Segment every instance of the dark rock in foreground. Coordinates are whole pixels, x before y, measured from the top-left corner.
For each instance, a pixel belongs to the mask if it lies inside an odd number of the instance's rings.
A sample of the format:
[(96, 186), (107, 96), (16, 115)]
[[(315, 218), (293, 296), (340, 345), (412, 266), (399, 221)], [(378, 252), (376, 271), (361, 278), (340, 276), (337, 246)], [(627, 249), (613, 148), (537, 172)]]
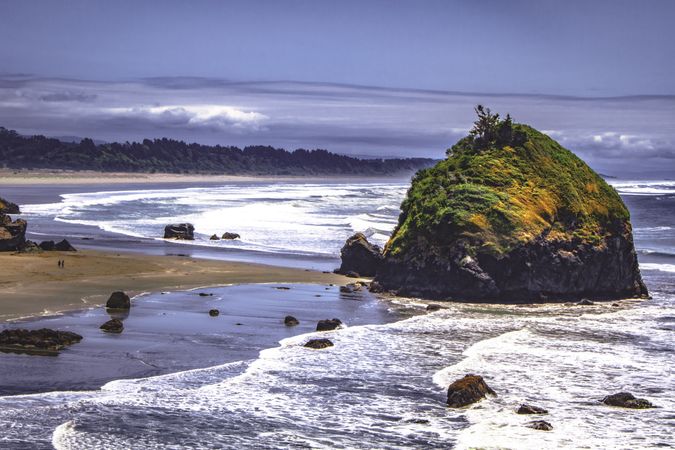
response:
[(289, 316), (286, 316), (284, 320), (284, 324), (287, 326), (294, 326), (299, 325), (299, 323), (298, 319), (292, 316), (288, 315)]
[(450, 407), (463, 407), (479, 401), (486, 397), (486, 394), (497, 395), (485, 382), (481, 376), (473, 375), (469, 374), (462, 378), (455, 381), (449, 386), (448, 390), (447, 405)]
[(320, 339), (312, 339), (305, 343), (304, 346), (305, 347), (316, 349), (322, 349), (334, 346), (334, 344), (328, 339), (322, 338), (318, 338)]
[(363, 233), (357, 233), (349, 238), (341, 250), (342, 263), (337, 272), (349, 275), (355, 273), (359, 276), (375, 276), (380, 263), (382, 259), (381, 250), (378, 246), (369, 243)]
[(209, 314), (211, 317), (215, 317), (219, 316), (220, 313), (218, 309), (211, 309), (210, 311), (209, 309)]
[(100, 326), (100, 329), (108, 333), (121, 333), (124, 329), (123, 322), (120, 320), (115, 318), (106, 322)]
[(545, 431), (550, 431), (554, 428), (553, 427), (549, 422), (542, 420), (536, 420), (538, 421), (533, 421), (528, 423), (527, 426), (536, 430)]
[(226, 232), (220, 237), (224, 240), (230, 240), (239, 239), (240, 237), (240, 235), (236, 233)]
[(6, 352), (35, 354), (36, 355), (56, 355), (58, 351), (68, 346), (79, 342), (84, 338), (80, 335), (72, 332), (55, 330), (43, 328), (38, 330), (16, 329), (8, 329), (0, 332), (0, 351)]
[(0, 214), (0, 251), (17, 251), (23, 248), (26, 242), (25, 236), (27, 225), (27, 221), (20, 219), (13, 221), (9, 215)]
[(528, 414), (548, 414), (548, 411), (546, 409), (542, 408), (532, 405), (526, 404), (522, 404), (517, 411), (517, 414), (527, 415)]
[(656, 408), (652, 403), (645, 399), (637, 398), (632, 394), (627, 392), (621, 392), (604, 397), (601, 402), (610, 406), (635, 409), (643, 409)]
[(194, 240), (194, 226), (189, 223), (183, 223), (181, 224), (170, 224), (165, 227), (164, 236), (165, 239), (190, 240)]
[(121, 291), (117, 291), (112, 293), (106, 304), (106, 308), (115, 309), (130, 309), (131, 305), (130, 298), (127, 294)]
[(340, 319), (335, 318), (331, 319), (320, 320), (317, 324), (316, 331), (331, 331), (341, 327), (342, 323)]

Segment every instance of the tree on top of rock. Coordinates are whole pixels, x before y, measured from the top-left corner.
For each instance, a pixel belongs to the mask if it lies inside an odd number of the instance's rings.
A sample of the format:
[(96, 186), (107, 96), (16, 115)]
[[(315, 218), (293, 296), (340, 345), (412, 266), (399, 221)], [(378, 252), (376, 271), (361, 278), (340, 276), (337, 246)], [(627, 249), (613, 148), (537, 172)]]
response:
[(527, 135), (522, 132), (514, 130), (512, 120), (509, 114), (501, 121), (498, 113), (493, 114), (490, 109), (479, 104), (474, 109), (478, 117), (472, 129), (469, 134), (473, 142), (474, 149), (479, 150), (483, 150), (492, 147), (496, 147), (500, 148), (509, 145), (516, 146), (524, 144), (527, 139)]

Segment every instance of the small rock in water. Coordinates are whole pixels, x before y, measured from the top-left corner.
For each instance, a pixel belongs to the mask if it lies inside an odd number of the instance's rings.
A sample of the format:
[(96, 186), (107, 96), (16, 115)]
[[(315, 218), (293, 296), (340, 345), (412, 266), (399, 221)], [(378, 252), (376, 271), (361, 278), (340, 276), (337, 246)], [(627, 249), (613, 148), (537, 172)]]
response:
[(240, 235), (236, 233), (226, 232), (222, 235), (222, 239), (225, 240), (232, 240), (240, 238)]
[(479, 401), (486, 397), (486, 394), (496, 395), (496, 393), (487, 385), (482, 377), (477, 375), (468, 374), (464, 377), (455, 381), (449, 386), (448, 390), (447, 405), (451, 407), (462, 407)]
[(123, 331), (124, 327), (122, 321), (118, 319), (111, 319), (100, 326), (100, 329), (108, 333), (120, 333)]
[(5, 352), (12, 352), (25, 353), (39, 355), (55, 355), (58, 351), (67, 346), (80, 342), (84, 338), (80, 335), (72, 332), (42, 328), (37, 330), (17, 329), (6, 329), (0, 332), (0, 351)]
[(334, 346), (334, 344), (328, 339), (322, 338), (318, 338), (320, 339), (312, 339), (308, 341), (308, 342), (304, 344), (304, 347), (316, 349), (322, 349)]
[(298, 319), (292, 316), (288, 315), (289, 316), (286, 316), (284, 320), (284, 324), (287, 326), (294, 326), (299, 325), (299, 323)]
[(128, 295), (122, 291), (117, 291), (112, 293), (108, 300), (106, 304), (106, 308), (113, 309), (130, 309), (131, 304), (130, 299)]
[(594, 305), (594, 302), (593, 302), (588, 299), (584, 298), (585, 299), (581, 299), (578, 303), (577, 301), (577, 305), (584, 306), (589, 306)]
[(652, 403), (645, 399), (637, 398), (632, 394), (627, 392), (621, 392), (604, 397), (601, 402), (610, 406), (635, 409), (643, 409), (656, 408)]
[(341, 320), (336, 318), (332, 318), (334, 319), (330, 319), (320, 320), (317, 324), (316, 331), (331, 331), (339, 328), (342, 324)]
[(344, 286), (340, 286), (339, 291), (342, 293), (353, 293), (361, 290), (361, 284), (359, 283), (350, 283)]
[(212, 318), (213, 317), (219, 316), (220, 313), (218, 309), (213, 309), (209, 310), (209, 314)]
[(211, 293), (200, 292), (198, 295), (201, 297), (213, 296), (213, 294)]
[(437, 311), (442, 309), (446, 309), (445, 307), (437, 304), (429, 304), (428, 306), (427, 304), (426, 310), (430, 312)]
[(546, 409), (538, 407), (533, 405), (525, 404), (521, 404), (518, 410), (517, 409), (517, 414), (548, 414), (548, 411)]
[(538, 421), (533, 421), (528, 423), (527, 426), (530, 428), (537, 430), (545, 431), (549, 431), (553, 429), (553, 427), (549, 422), (541, 420), (536, 420)]
[(614, 307), (618, 307), (622, 306), (620, 304), (615, 302), (616, 303), (612, 303), (611, 306)]
[(219, 240), (221, 239), (217, 236), (219, 235), (214, 234), (210, 237), (210, 240)]
[(280, 290), (290, 290), (290, 287), (282, 286), (277, 286), (279, 287), (275, 287), (275, 289)]

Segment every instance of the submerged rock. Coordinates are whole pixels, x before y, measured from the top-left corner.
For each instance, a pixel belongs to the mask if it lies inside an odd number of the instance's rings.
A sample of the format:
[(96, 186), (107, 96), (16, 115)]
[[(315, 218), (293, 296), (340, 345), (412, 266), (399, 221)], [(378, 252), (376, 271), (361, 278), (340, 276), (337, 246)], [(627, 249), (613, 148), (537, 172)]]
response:
[(212, 317), (216, 317), (219, 316), (220, 313), (218, 309), (210, 309), (209, 311), (209, 315)]
[(538, 407), (533, 405), (525, 404), (521, 404), (518, 410), (517, 409), (517, 414), (525, 415), (532, 414), (548, 414), (548, 411), (546, 409)]
[(341, 320), (336, 318), (331, 319), (327, 319), (321, 320), (317, 323), (316, 331), (331, 331), (336, 329), (342, 326)]
[(316, 349), (322, 349), (334, 346), (333, 342), (328, 339), (324, 338), (319, 338), (317, 339), (312, 339), (305, 343), (304, 346), (305, 347)]
[(378, 267), (382, 259), (381, 250), (378, 246), (370, 243), (363, 233), (356, 233), (347, 240), (341, 251), (341, 256), (342, 262), (340, 267), (336, 272), (348, 275), (356, 273), (356, 277), (361, 276), (375, 276)]
[(299, 320), (294, 317), (289, 315), (284, 318), (284, 324), (287, 326), (294, 326), (299, 325)]
[(512, 123), (509, 118), (488, 127), (491, 131), (485, 136), (478, 128), (447, 151), (449, 156), (434, 167), (418, 171), (402, 204), (398, 224), (385, 248), (376, 278), (385, 288), (402, 295), (436, 299), (458, 299), (492, 301), (556, 301), (561, 299), (646, 297), (648, 293), (640, 275), (628, 211), (618, 193), (580, 159), (546, 135), (526, 125)]
[(222, 239), (225, 240), (230, 240), (239, 239), (240, 237), (240, 235), (236, 233), (226, 232), (222, 235)]
[(538, 420), (536, 421), (532, 421), (527, 424), (528, 427), (536, 430), (545, 431), (550, 431), (554, 428), (553, 427), (549, 422), (542, 420)]
[(194, 240), (194, 226), (189, 223), (183, 223), (181, 224), (170, 224), (165, 227), (164, 236), (165, 239), (190, 240)]
[(120, 319), (113, 318), (100, 326), (100, 329), (108, 333), (121, 333), (124, 328), (123, 323)]
[(38, 330), (16, 329), (7, 329), (0, 332), (0, 351), (7, 352), (15, 352), (42, 355), (55, 355), (60, 350), (67, 346), (80, 342), (84, 338), (80, 335), (72, 332), (55, 330), (43, 328)]
[(130, 309), (131, 305), (130, 298), (127, 294), (121, 291), (117, 291), (112, 293), (108, 300), (106, 304), (106, 308), (115, 309)]
[(648, 400), (640, 398), (636, 398), (633, 394), (626, 392), (620, 392), (615, 394), (609, 395), (602, 399), (602, 403), (612, 406), (635, 409), (644, 409), (655, 408), (655, 406)]
[(464, 377), (453, 382), (448, 388), (447, 405), (454, 408), (466, 406), (479, 401), (486, 397), (487, 394), (497, 395), (485, 382), (481, 376), (469, 374)]

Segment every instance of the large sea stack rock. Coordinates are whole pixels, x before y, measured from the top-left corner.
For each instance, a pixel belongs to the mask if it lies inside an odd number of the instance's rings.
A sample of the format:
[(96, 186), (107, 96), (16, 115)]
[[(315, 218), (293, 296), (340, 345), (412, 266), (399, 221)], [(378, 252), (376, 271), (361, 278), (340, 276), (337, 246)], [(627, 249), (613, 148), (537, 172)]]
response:
[(126, 293), (122, 291), (117, 291), (112, 293), (108, 300), (106, 304), (106, 308), (113, 309), (131, 309), (131, 304), (130, 297)]
[(167, 239), (192, 240), (194, 240), (194, 226), (189, 223), (183, 223), (181, 224), (170, 224), (165, 227), (164, 238)]
[(382, 259), (382, 250), (376, 245), (370, 243), (363, 233), (357, 233), (349, 238), (341, 250), (341, 255), (342, 263), (337, 273), (346, 274), (352, 272), (356, 273), (361, 276), (375, 276), (376, 273)]
[(426, 298), (518, 302), (525, 301), (591, 298), (608, 299), (648, 296), (640, 274), (627, 208), (615, 190), (579, 158), (546, 135), (526, 125), (513, 124), (509, 118), (501, 120), (479, 108), (479, 119), (471, 135), (461, 140), (448, 151), (448, 157), (433, 167), (417, 172), (402, 206), (398, 224), (384, 250), (384, 259), (375, 278), (385, 289), (397, 291), (400, 295), (417, 296)]
[(0, 251), (17, 251), (24, 247), (26, 242), (25, 235), (27, 226), (27, 222), (25, 220), (19, 219), (13, 221), (10, 216), (0, 213)]

